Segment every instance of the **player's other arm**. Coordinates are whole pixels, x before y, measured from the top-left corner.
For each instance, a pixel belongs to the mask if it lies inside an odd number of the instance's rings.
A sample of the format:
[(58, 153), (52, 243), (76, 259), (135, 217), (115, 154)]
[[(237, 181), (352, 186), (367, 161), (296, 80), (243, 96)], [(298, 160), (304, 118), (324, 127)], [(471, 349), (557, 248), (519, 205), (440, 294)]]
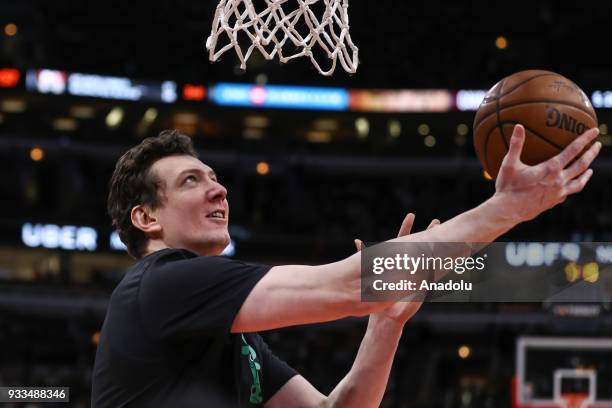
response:
[[(420, 308), (422, 302), (401, 302), (395, 304), (387, 310), (371, 314), (369, 320), (367, 330), (361, 344), (357, 355), (350, 371), (334, 389), (329, 396), (325, 396), (318, 391), (301, 376), (295, 376), (276, 392), (266, 404), (266, 408), (309, 407), (352, 407), (357, 406), (363, 408), (378, 407), (382, 401), (387, 384), (393, 360), (404, 325)], [(401, 237), (410, 234), (415, 214), (408, 214), (403, 221), (398, 236)], [(439, 220), (433, 220), (428, 229), (434, 228), (439, 224)], [(360, 240), (355, 241), (358, 252), (363, 248)]]
[[(519, 223), (532, 219), (542, 212), (564, 201), (567, 196), (581, 191), (588, 181), (593, 171), (588, 168), (598, 153), (601, 146), (598, 142), (581, 155), (584, 148), (598, 135), (597, 128), (587, 131), (564, 149), (560, 154), (545, 162), (535, 166), (528, 166), (519, 161), (525, 137), (525, 129), (520, 125), (515, 127), (508, 152), (503, 162), (496, 183), (496, 194), (479, 206), (457, 216), (433, 229), (405, 237), (395, 238), (394, 242), (452, 242), (485, 243), (491, 242)], [(329, 321), (349, 316), (365, 315), (388, 308), (391, 303), (361, 303), (360, 256), (356, 254), (338, 262), (320, 266), (280, 266), (272, 268), (255, 286), (243, 304), (232, 325), (232, 332), (260, 331), (295, 325)]]
[(404, 324), (392, 319), (370, 317), (367, 330), (351, 369), (349, 372), (327, 397), (321, 393), (302, 376), (295, 376), (276, 392), (265, 404), (265, 408), (340, 408), (349, 407), (374, 408), (379, 406), (385, 391), (394, 356), (401, 336)]

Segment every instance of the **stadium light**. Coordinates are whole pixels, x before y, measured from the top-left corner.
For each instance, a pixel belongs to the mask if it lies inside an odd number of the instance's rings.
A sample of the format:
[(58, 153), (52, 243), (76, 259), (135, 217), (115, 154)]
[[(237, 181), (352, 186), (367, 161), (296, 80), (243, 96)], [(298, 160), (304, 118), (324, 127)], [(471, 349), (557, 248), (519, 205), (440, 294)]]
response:
[(250, 115), (245, 117), (243, 122), (245, 127), (256, 128), (265, 128), (269, 126), (270, 121), (268, 117), (260, 115)]
[(14, 36), (17, 34), (18, 30), (18, 28), (16, 24), (12, 23), (5, 24), (4, 31), (7, 36)]
[(267, 84), (268, 80), (268, 76), (264, 73), (259, 73), (255, 78), (255, 80), (256, 84), (261, 85), (263, 85)]
[(268, 174), (269, 174), (270, 168), (269, 164), (267, 162), (263, 161), (260, 162), (256, 164), (256, 171), (258, 175), (264, 176)]
[(106, 117), (105, 122), (107, 126), (108, 127), (112, 129), (117, 128), (121, 123), (123, 119), (124, 115), (124, 110), (120, 107), (115, 107), (110, 111)]
[(307, 131), (306, 137), (309, 142), (314, 143), (329, 143), (331, 140), (331, 133), (326, 131), (316, 130), (312, 130), (308, 132)]
[(95, 110), (93, 107), (84, 105), (76, 105), (70, 108), (70, 115), (76, 118), (81, 119), (90, 119), (94, 117), (95, 115)]
[(418, 126), (417, 130), (420, 135), (425, 136), (429, 134), (430, 132), (430, 128), (427, 123), (426, 125), (425, 123)]
[(457, 134), (464, 136), (468, 134), (469, 130), (468, 126), (466, 124), (462, 123), (457, 126)]
[(44, 157), (44, 151), (42, 148), (38, 147), (35, 147), (30, 150), (30, 156), (31, 160), (36, 162), (41, 161)]
[(391, 137), (396, 138), (400, 136), (401, 132), (401, 123), (397, 120), (390, 120), (388, 124), (388, 128), (389, 134)]
[(601, 135), (607, 135), (608, 133), (608, 127), (606, 123), (601, 123), (599, 126), (599, 130)]
[(503, 36), (500, 36), (496, 38), (495, 43), (496, 47), (501, 50), (503, 50), (507, 48), (508, 46), (508, 42), (507, 38)]
[(246, 139), (253, 140), (257, 140), (262, 139), (264, 134), (263, 133), (262, 129), (258, 128), (245, 128), (243, 131), (243, 138)]
[(78, 126), (78, 122), (75, 119), (71, 118), (63, 117), (65, 118), (57, 118), (53, 120), (52, 125), (53, 128), (59, 131), (72, 131), (76, 130)]
[(357, 132), (358, 137), (361, 138), (366, 138), (368, 135), (370, 129), (370, 125), (368, 119), (363, 117), (362, 117), (355, 119), (355, 128)]
[(20, 113), (24, 112), (27, 108), (26, 102), (20, 99), (5, 99), (0, 105), (0, 109), (5, 112), (10, 113)]
[(318, 119), (314, 121), (313, 125), (314, 129), (321, 131), (334, 131), (338, 129), (339, 125), (338, 126), (338, 121), (334, 119)]
[(459, 356), (461, 359), (465, 359), (469, 358), (471, 354), (471, 350), (470, 346), (466, 345), (462, 345), (458, 348), (457, 352)]

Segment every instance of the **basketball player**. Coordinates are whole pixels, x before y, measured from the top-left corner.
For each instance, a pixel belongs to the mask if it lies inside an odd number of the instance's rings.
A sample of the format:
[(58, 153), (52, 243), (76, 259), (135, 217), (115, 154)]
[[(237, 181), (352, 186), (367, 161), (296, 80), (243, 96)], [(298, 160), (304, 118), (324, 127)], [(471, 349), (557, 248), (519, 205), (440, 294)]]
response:
[[(98, 408), (141, 407), (212, 407), (257, 407), (278, 408), (305, 407), (378, 407), (383, 397), (395, 351), (405, 323), (418, 309), (420, 303), (360, 303), (360, 257), (355, 255), (331, 264), (315, 266), (289, 265), (271, 267), (246, 263), (218, 256), (229, 242), (227, 191), (218, 181), (212, 169), (197, 159), (190, 139), (174, 131), (165, 131), (155, 138), (149, 138), (120, 157), (111, 180), (108, 207), (111, 218), (130, 254), (138, 259), (113, 292), (101, 334), (93, 374), (92, 407)], [(600, 144), (595, 142), (586, 152), (580, 153), (597, 135), (597, 129), (588, 130), (557, 156), (539, 165), (527, 166), (519, 160), (526, 132), (519, 124), (515, 129), (497, 180), (495, 194), (481, 205), (433, 228), (407, 237), (414, 216), (408, 215), (395, 242), (491, 242), (517, 224), (533, 218), (583, 189), (592, 174), (589, 166), (600, 150)], [(367, 330), (351, 370), (329, 395), (320, 394), (310, 383), (272, 353), (256, 332), (283, 327), (370, 315)]]

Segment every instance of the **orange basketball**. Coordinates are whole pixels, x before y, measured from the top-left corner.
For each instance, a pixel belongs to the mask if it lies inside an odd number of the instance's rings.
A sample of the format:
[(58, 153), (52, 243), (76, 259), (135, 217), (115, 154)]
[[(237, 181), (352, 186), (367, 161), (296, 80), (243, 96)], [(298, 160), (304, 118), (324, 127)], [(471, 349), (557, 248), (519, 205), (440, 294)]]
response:
[(534, 165), (544, 161), (556, 155), (579, 135), (591, 128), (598, 126), (597, 117), (588, 97), (576, 84), (557, 73), (539, 70), (529, 70), (516, 73), (503, 79), (490, 89), (481, 103), (474, 120), (474, 144), (477, 155), (485, 170), (491, 177), (496, 178), (503, 159), (508, 150), (509, 141), (515, 124), (522, 124), (525, 128), (526, 136), (521, 158), (524, 163)]

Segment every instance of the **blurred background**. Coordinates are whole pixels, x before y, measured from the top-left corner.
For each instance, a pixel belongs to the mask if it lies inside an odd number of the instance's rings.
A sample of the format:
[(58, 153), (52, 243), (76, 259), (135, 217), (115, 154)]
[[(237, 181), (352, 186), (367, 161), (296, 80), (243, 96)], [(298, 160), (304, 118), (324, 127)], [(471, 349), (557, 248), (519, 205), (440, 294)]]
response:
[[(510, 241), (612, 241), (612, 136), (607, 134), (612, 117), (609, 5), (591, 0), (570, 3), (551, 0), (500, 2), (438, 0), (434, 2), (352, 1), (349, 10), (352, 38), (360, 50), (360, 66), (355, 76), (339, 71), (330, 78), (320, 76), (307, 60), (282, 65), (254, 55), (243, 73), (234, 54), (227, 53), (220, 62), (211, 65), (204, 47), (216, 5), (214, 1), (164, 0), (152, 2), (87, 1), (0, 1), (0, 345), (0, 385), (71, 386), (71, 406), (88, 407), (94, 355), (109, 296), (132, 261), (113, 232), (105, 208), (108, 181), (118, 157), (130, 147), (166, 128), (176, 128), (192, 137), (203, 161), (213, 167), (229, 191), (232, 244), (228, 256), (271, 264), (328, 262), (352, 254), (354, 237), (373, 242), (394, 237), (406, 212), (416, 212), (415, 230), (423, 229), (432, 218), (448, 219), (482, 202), (495, 191), (475, 157), (472, 141), (472, 118), (486, 90), (503, 77), (523, 69), (548, 69), (573, 79), (591, 98), (599, 119), (603, 149), (594, 166), (595, 174), (584, 192), (501, 238)], [(426, 304), (405, 329), (383, 407), (512, 407), (517, 343), (521, 336), (612, 337), (610, 304), (559, 305), (531, 304)], [(273, 350), (322, 391), (328, 393), (350, 368), (365, 328), (365, 320), (349, 319), (337, 323), (287, 329), (263, 334)], [(612, 400), (612, 353), (598, 359), (600, 397)], [(551, 373), (543, 370), (540, 386), (544, 395), (552, 394)], [(580, 357), (566, 364), (580, 367)]]

